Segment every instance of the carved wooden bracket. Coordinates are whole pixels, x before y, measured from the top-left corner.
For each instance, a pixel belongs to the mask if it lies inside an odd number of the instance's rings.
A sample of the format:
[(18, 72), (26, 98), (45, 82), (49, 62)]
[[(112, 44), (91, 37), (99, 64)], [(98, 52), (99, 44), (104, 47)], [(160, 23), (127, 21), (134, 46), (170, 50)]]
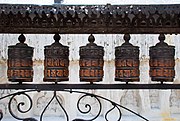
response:
[(157, 34), (161, 33), (166, 34), (176, 34), (180, 33), (180, 4), (172, 5), (108, 5), (75, 5), (54, 5), (46, 6), (32, 5), (0, 4), (0, 33), (17, 33), (40, 34), (49, 34), (53, 33), (72, 34), (85, 34), (89, 33), (108, 34), (115, 34), (119, 33), (123, 34), (127, 33), (132, 34)]

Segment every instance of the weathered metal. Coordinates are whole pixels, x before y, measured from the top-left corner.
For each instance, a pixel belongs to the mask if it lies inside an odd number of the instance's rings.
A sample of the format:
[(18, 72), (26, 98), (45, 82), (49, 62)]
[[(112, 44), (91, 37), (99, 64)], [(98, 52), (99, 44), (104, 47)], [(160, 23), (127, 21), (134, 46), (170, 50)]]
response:
[(69, 64), (69, 47), (67, 46), (65, 46), (60, 43), (59, 42), (60, 38), (59, 34), (55, 34), (54, 37), (55, 42), (53, 44), (46, 46), (45, 47), (44, 52), (45, 56), (44, 65), (44, 81), (54, 82), (67, 81), (69, 80), (68, 75), (69, 77), (69, 68), (68, 70)]
[(126, 34), (158, 34), (162, 33), (176, 34), (180, 33), (180, 14), (179, 7), (180, 9), (180, 4), (172, 5), (108, 5), (55, 5), (57, 4), (51, 5), (16, 5), (12, 5), (0, 4), (0, 33), (21, 33), (19, 32), (28, 33), (43, 33), (41, 34), (47, 33), (54, 34), (52, 33), (73, 34), (87, 34), (94, 33), (105, 34), (103, 33), (110, 34), (119, 34), (117, 33)]
[(171, 46), (164, 42), (165, 38), (165, 36), (164, 34), (160, 34), (159, 39), (161, 41), (154, 46), (151, 46), (150, 49), (149, 53), (150, 55), (150, 59), (149, 63), (150, 67), (150, 76), (152, 81), (171, 82), (172, 82), (174, 78), (175, 74), (174, 65), (175, 67), (175, 58), (174, 60), (175, 52), (175, 46)]
[(140, 73), (139, 68), (139, 47), (137, 46), (133, 46), (130, 42), (129, 44), (130, 36), (129, 34), (125, 34), (124, 36), (125, 44), (124, 42), (121, 46), (115, 47), (115, 81), (130, 82), (139, 81), (139, 77)]
[[(43, 83), (37, 84), (37, 83), (35, 84), (20, 84), (22, 85), (16, 84), (0, 84), (0, 89), (3, 90), (11, 89), (12, 90), (24, 90), (29, 91), (27, 90), (45, 91), (55, 91), (70, 90), (68, 91), (77, 90), (118, 90), (129, 90), (133, 89), (137, 90), (141, 89), (146, 90), (153, 90), (158, 89), (163, 90), (176, 89), (180, 89), (180, 84), (164, 84), (154, 83), (150, 84), (150, 83), (143, 84), (135, 83), (125, 84), (121, 83), (111, 84), (108, 83), (104, 84), (99, 83), (97, 84), (93, 83), (95, 84), (74, 83), (76, 84), (69, 83), (65, 84), (60, 83), (58, 84), (51, 84)], [(1, 97), (0, 99), (2, 99)]]
[(23, 34), (21, 34), (18, 39), (19, 39), (20, 43), (16, 43), (18, 44), (12, 46), (8, 46), (8, 59), (7, 63), (8, 67), (7, 74), (9, 81), (16, 82), (32, 82), (33, 80), (33, 63), (32, 59), (33, 55), (33, 48), (28, 46), (28, 45), (24, 43), (26, 38), (25, 37)]
[(92, 83), (95, 82), (102, 81), (104, 73), (103, 69), (104, 63), (103, 57), (104, 55), (104, 50), (102, 46), (98, 46), (98, 45), (94, 43), (95, 39), (93, 35), (91, 34), (88, 39), (89, 43), (85, 46), (81, 46), (80, 49), (79, 53), (80, 57), (79, 63), (80, 67), (79, 76), (80, 74), (80, 81), (84, 81)]

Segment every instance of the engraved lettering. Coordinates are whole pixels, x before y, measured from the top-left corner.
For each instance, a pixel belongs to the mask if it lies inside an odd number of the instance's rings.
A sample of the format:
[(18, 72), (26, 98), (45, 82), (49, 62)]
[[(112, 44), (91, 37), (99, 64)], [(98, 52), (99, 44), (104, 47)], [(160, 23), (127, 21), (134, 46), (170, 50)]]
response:
[(29, 77), (30, 73), (29, 75), (29, 70), (25, 70), (24, 73), (25, 77)]
[(68, 76), (69, 74), (69, 72), (66, 68), (64, 71), (64, 76)]
[(20, 70), (20, 77), (25, 77), (24, 72), (24, 70)]
[(59, 76), (59, 77), (63, 75), (62, 72), (62, 70), (57, 70), (57, 76)]
[(51, 75), (52, 77), (56, 77), (56, 70), (51, 70)]

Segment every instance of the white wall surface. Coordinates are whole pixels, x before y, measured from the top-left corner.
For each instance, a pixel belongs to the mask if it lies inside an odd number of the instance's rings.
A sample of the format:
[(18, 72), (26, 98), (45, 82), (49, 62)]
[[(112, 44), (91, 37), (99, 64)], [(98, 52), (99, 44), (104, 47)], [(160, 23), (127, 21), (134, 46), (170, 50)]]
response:
[(13, 4), (41, 4), (39, 5), (46, 4), (44, 5), (49, 4), (53, 4), (54, 2), (54, 0), (0, 0), (1, 5), (2, 3)]

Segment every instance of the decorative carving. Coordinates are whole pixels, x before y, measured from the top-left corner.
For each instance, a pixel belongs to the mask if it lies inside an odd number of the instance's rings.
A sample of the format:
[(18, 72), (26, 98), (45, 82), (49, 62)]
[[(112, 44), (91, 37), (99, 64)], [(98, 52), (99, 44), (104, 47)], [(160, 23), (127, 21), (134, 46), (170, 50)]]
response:
[[(69, 6), (64, 5), (60, 6), (49, 6), (27, 5), (7, 5), (3, 4), (5, 5), (0, 5), (0, 28), (1, 26), (0, 32), (11, 32), (16, 33), (17, 31), (27, 33), (44, 33), (45, 30), (47, 34), (48, 33), (180, 33), (180, 30), (177, 28), (180, 28), (180, 13), (178, 10), (180, 7), (180, 5), (120, 5), (101, 5), (95, 6), (91, 5), (83, 6), (78, 5), (74, 6)], [(10, 29), (8, 27), (16, 27), (16, 30)], [(163, 28), (160, 30), (156, 28)], [(47, 29), (41, 29), (46, 27)], [(124, 31), (125, 27), (127, 31)], [(137, 28), (143, 28), (141, 29), (135, 29)], [(47, 28), (52, 28), (50, 30)], [(169, 28), (168, 30), (164, 28)]]
[(159, 99), (160, 98), (159, 95), (159, 91), (157, 90), (151, 90), (149, 91), (150, 97), (149, 95), (150, 100), (150, 104), (152, 109), (160, 109), (160, 105), (158, 104), (160, 104)]
[(169, 100), (170, 103), (171, 113), (179, 113), (180, 111), (179, 112), (180, 106), (180, 92), (179, 94), (180, 91), (178, 90), (172, 90), (171, 93)]
[(121, 104), (132, 109), (137, 112), (139, 111), (140, 105), (139, 103), (140, 101), (139, 102), (140, 96), (137, 91), (130, 91), (132, 90), (127, 91), (129, 90), (125, 91), (123, 95), (120, 100), (120, 104)]

